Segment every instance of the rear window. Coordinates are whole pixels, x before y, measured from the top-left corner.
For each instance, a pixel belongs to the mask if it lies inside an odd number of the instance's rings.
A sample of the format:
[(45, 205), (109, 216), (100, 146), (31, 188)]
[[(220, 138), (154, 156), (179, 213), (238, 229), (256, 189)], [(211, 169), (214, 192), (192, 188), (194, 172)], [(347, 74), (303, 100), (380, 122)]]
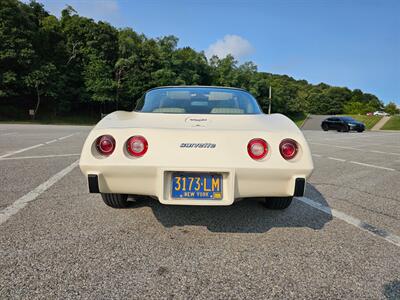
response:
[(256, 100), (250, 93), (240, 90), (225, 88), (195, 87), (176, 87), (172, 88), (160, 88), (149, 91), (139, 100), (136, 107), (136, 111), (144, 112), (159, 113), (190, 114), (260, 114), (261, 111)]

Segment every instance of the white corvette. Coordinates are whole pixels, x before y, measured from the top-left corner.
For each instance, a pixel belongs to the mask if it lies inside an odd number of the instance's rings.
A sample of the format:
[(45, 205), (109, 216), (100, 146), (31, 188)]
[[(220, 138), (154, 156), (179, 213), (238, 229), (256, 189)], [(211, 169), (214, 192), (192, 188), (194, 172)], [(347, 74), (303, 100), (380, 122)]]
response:
[(162, 87), (149, 90), (138, 102), (135, 112), (117, 111), (106, 116), (91, 131), (84, 144), (80, 160), (80, 168), (88, 179), (89, 191), (93, 193), (101, 193), (104, 202), (111, 207), (118, 208), (127, 207), (129, 194), (139, 200), (141, 196), (151, 196), (164, 204), (181, 205), (208, 205), (212, 206), (231, 205), (235, 200), (253, 197), (264, 197), (266, 207), (276, 209), (288, 208), (294, 196), (303, 196), (306, 180), (313, 170), (313, 162), (307, 142), (298, 127), (288, 118), (280, 114), (267, 115), (262, 112), (253, 96), (244, 90), (234, 88), (191, 86)]

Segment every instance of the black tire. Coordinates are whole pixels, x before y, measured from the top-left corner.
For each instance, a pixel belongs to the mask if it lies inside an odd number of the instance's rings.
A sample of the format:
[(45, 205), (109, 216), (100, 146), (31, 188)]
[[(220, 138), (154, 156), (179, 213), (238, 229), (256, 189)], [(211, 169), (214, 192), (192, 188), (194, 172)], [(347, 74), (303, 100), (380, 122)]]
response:
[(293, 198), (294, 197), (278, 197), (268, 198), (269, 197), (265, 198), (265, 207), (269, 209), (280, 210), (288, 208), (292, 202)]
[(328, 131), (328, 126), (325, 124), (323, 124), (322, 127), (323, 131)]
[(361, 129), (358, 130), (356, 131), (360, 133), (364, 131), (365, 130), (359, 130)]
[(128, 207), (128, 200), (127, 202), (128, 195), (122, 194), (102, 193), (101, 195), (103, 200), (105, 204), (113, 208), (124, 208)]

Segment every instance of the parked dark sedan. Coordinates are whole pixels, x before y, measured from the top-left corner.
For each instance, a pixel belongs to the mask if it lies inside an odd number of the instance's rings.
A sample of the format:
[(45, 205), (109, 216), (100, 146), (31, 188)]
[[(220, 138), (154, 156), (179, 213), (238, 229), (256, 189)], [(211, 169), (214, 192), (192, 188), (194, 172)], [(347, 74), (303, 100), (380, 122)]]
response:
[(347, 132), (353, 130), (351, 131), (363, 132), (365, 129), (365, 125), (361, 122), (357, 121), (354, 119), (350, 117), (331, 117), (326, 119), (322, 122), (321, 126), (324, 131), (332, 130), (336, 130), (339, 132)]

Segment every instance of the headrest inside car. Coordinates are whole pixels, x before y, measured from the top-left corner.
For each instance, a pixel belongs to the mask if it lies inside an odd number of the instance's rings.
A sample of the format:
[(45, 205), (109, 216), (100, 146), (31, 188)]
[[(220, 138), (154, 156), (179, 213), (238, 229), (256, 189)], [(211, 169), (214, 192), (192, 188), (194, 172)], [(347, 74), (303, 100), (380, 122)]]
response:
[(153, 110), (153, 112), (158, 113), (184, 113), (186, 112), (184, 108), (172, 107), (163, 107), (161, 108), (157, 108)]
[(208, 100), (210, 101), (227, 100), (231, 100), (233, 97), (232, 93), (222, 92), (210, 92), (209, 95)]
[(189, 100), (190, 98), (190, 92), (188, 91), (168, 91), (167, 93), (167, 97), (171, 99), (182, 100), (186, 99)]
[(244, 110), (243, 109), (235, 108), (213, 108), (210, 113), (213, 114), (243, 114), (244, 112)]

